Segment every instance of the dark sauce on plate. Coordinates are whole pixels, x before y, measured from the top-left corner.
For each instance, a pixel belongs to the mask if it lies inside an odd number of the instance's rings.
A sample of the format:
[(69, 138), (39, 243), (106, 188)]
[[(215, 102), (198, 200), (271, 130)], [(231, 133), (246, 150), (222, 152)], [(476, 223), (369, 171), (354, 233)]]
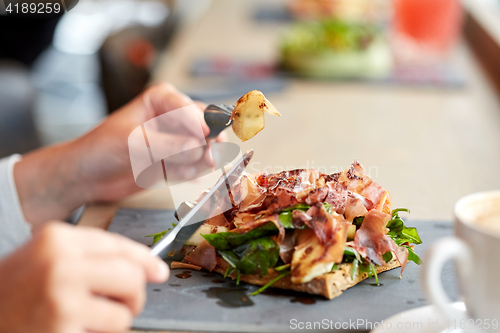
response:
[(209, 289), (203, 290), (207, 295), (207, 297), (219, 299), (220, 300), (216, 303), (221, 306), (233, 308), (238, 307), (250, 306), (254, 305), (254, 303), (246, 292), (248, 290), (245, 288), (238, 288), (216, 287), (210, 287)]
[(190, 278), (191, 276), (190, 272), (185, 272), (181, 273), (174, 275), (178, 278), (183, 279)]
[(203, 277), (213, 277), (216, 275), (208, 273), (206, 274), (202, 274)]
[(266, 295), (278, 296), (291, 297), (290, 302), (293, 303), (300, 303), (306, 305), (311, 305), (316, 303), (316, 299), (312, 296), (311, 295), (290, 290), (285, 290), (274, 288), (270, 288), (261, 293), (261, 294)]
[(315, 304), (316, 302), (316, 300), (314, 298), (310, 297), (302, 297), (298, 296), (300, 297), (296, 297), (290, 300), (291, 303), (299, 303), (307, 305)]

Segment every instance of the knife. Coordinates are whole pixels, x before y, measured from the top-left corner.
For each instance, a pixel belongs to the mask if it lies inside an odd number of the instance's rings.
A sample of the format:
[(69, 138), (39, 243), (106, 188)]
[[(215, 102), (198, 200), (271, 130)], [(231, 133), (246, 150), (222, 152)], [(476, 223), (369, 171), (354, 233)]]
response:
[(243, 172), (248, 164), (253, 155), (253, 150), (251, 149), (242, 156), (228, 172), (223, 171), (223, 175), (212, 188), (192, 209), (177, 225), (177, 226), (156, 244), (152, 248), (150, 253), (154, 256), (158, 255), (162, 258), (167, 254), (171, 255), (175, 252), (180, 250), (188, 239), (197, 231), (199, 227), (206, 219), (206, 212), (212, 212), (217, 205), (217, 193), (221, 190), (227, 190), (232, 202), (232, 197), (230, 191), (230, 184), (234, 182)]

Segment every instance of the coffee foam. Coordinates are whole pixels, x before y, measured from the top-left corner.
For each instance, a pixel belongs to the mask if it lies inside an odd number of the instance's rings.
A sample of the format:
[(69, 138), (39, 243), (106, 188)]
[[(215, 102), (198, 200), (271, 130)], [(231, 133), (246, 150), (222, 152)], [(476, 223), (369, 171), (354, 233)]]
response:
[(500, 192), (497, 191), (493, 192), (486, 192), (474, 194), (463, 198), (456, 204), (455, 213), (458, 219), (463, 222), (477, 227), (485, 231), (494, 233), (495, 235), (500, 236)]

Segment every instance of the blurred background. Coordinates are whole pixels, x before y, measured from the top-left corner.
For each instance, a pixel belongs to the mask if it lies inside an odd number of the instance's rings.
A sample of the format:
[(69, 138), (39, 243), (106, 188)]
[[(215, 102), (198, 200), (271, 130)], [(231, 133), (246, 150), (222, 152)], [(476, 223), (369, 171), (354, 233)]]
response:
[[(499, 177), (476, 176), (477, 167), (489, 164), (492, 170), (498, 170), (500, 151), (498, 94), (500, 79), (500, 0), (283, 0), (263, 1), (241, 0), (82, 0), (66, 14), (55, 19), (9, 18), (0, 2), (0, 157), (15, 153), (24, 153), (41, 146), (75, 138), (97, 125), (103, 118), (135, 97), (149, 84), (160, 81), (170, 81), (193, 98), (207, 102), (232, 104), (248, 90), (261, 89), (289, 120), (281, 123), (280, 137), (285, 134), (283, 126), (290, 126), (303, 142), (293, 141), (293, 146), (307, 151), (307, 142), (318, 147), (313, 154), (293, 159), (284, 153), (277, 153), (285, 168), (300, 163), (313, 167), (327, 166), (334, 172), (331, 160), (340, 160), (344, 167), (356, 157), (387, 173), (372, 175), (396, 189), (405, 204), (415, 200), (421, 217), (435, 217), (440, 209), (448, 211), (456, 198), (473, 190), (500, 187)], [(439, 200), (415, 198), (427, 195), (430, 186), (437, 183), (448, 190), (439, 192)], [(326, 118), (329, 128), (313, 127), (303, 113), (318, 113), (317, 123)], [(276, 164), (276, 160), (262, 156), (255, 172)], [(459, 186), (452, 185), (459, 175), (479, 178)], [(419, 182), (419, 174), (433, 170), (433, 176), (423, 186)], [(261, 140), (275, 143), (278, 137), (272, 133), (261, 134)], [(387, 161), (378, 163), (374, 152), (382, 154)], [(329, 149), (333, 153), (322, 160), (323, 149)], [(363, 131), (357, 143), (351, 136)], [(282, 152), (286, 147), (288, 141), (279, 145)]]

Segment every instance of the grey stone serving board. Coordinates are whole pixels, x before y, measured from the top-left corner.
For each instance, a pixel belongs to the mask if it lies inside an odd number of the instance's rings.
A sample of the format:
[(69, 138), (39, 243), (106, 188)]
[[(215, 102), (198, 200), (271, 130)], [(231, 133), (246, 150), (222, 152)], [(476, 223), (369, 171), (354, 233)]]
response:
[[(356, 327), (356, 332), (368, 331), (367, 322), (374, 323), (379, 322), (397, 313), (427, 304), (420, 282), (421, 267), (409, 262), (404, 272), (404, 279), (399, 279), (400, 268), (380, 274), (379, 281), (383, 286), (373, 287), (374, 279), (365, 280), (344, 292), (340, 297), (330, 301), (318, 296), (311, 297), (317, 302), (309, 305), (290, 301), (295, 297), (288, 295), (259, 295), (251, 297), (254, 306), (229, 307), (221, 300), (209, 297), (209, 293), (204, 292), (212, 287), (222, 287), (237, 288), (231, 279), (227, 278), (225, 283), (215, 283), (214, 280), (224, 280), (221, 275), (208, 276), (206, 271), (191, 271), (191, 278), (183, 279), (174, 276), (187, 270), (172, 270), (170, 278), (164, 285), (147, 285), (147, 301), (144, 311), (134, 322), (133, 327), (138, 329), (157, 330), (173, 330), (235, 332), (280, 332), (297, 331), (290, 323), (307, 322), (320, 322), (324, 320), (342, 323), (355, 322), (360, 319), (365, 323)], [(126, 236), (141, 243), (151, 246), (152, 238), (144, 238), (145, 235), (165, 230), (177, 221), (170, 210), (119, 209), (110, 226), (109, 230)], [(426, 222), (407, 220), (407, 226), (416, 226), (424, 244), (415, 247), (417, 253), (422, 259), (427, 248), (438, 239), (453, 234), (453, 224), (449, 222)], [(444, 267), (442, 277), (444, 286), (450, 296), (455, 299), (458, 292), (453, 273), (453, 266), (449, 263)], [(250, 292), (257, 290), (257, 286), (241, 283)]]

